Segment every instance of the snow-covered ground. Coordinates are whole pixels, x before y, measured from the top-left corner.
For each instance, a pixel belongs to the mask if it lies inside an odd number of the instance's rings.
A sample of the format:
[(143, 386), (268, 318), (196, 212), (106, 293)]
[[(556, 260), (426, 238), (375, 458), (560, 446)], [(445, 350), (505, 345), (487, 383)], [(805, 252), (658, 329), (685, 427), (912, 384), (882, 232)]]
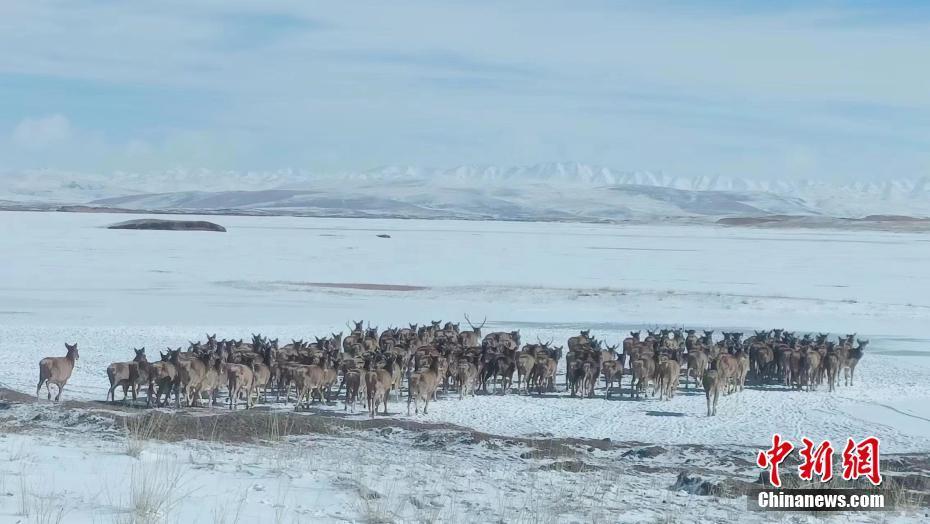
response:
[[(5, 255), (0, 274), (0, 385), (26, 392), (34, 391), (39, 358), (64, 353), (64, 342), (78, 342), (81, 356), (64, 398), (103, 400), (107, 385), (105, 365), (131, 357), (130, 347), (145, 346), (151, 353), (214, 333), (239, 339), (257, 331), (286, 340), (340, 331), (349, 318), (384, 326), (440, 319), (488, 318), (486, 329), (520, 329), (526, 340), (563, 340), (585, 327), (615, 344), (632, 328), (669, 325), (745, 330), (778, 327), (801, 331), (855, 332), (872, 340), (852, 387), (807, 393), (754, 388), (722, 399), (717, 418), (705, 418), (703, 394), (683, 390), (674, 400), (574, 399), (564, 395), (480, 395), (460, 402), (454, 394), (430, 405), (430, 414), (408, 417), (423, 422), (446, 422), (506, 437), (581, 437), (667, 446), (694, 444), (733, 451), (734, 460), (752, 461), (752, 450), (767, 443), (775, 431), (791, 439), (880, 436), (883, 453), (930, 451), (930, 354), (926, 329), (930, 315), (930, 236), (904, 233), (732, 229), (701, 226), (654, 226), (236, 217), (206, 217), (227, 227), (228, 233), (107, 230), (102, 226), (122, 220), (124, 215), (0, 212), (0, 244)], [(0, 522), (51, 520), (64, 506), (64, 522), (131, 521), (141, 515), (172, 522), (483, 521), (519, 522), (594, 521), (766, 521), (770, 515), (744, 513), (745, 499), (720, 499), (667, 490), (681, 467), (704, 468), (708, 463), (690, 448), (668, 449), (662, 463), (627, 463), (620, 452), (581, 451), (584, 472), (546, 471), (551, 461), (526, 460), (521, 445), (499, 440), (487, 443), (443, 439), (442, 432), (368, 430), (340, 436), (310, 436), (271, 445), (234, 445), (217, 442), (148, 443), (138, 459), (127, 455), (124, 435), (105, 423), (44, 403), (11, 407), (0, 415)], [(391, 399), (390, 417), (406, 421), (406, 405)], [(855, 521), (888, 521), (888, 514), (853, 515)], [(810, 517), (779, 515), (780, 521), (804, 521)], [(148, 492), (166, 504), (151, 509)], [(913, 520), (913, 513), (890, 519)]]
[[(653, 442), (764, 444), (775, 431), (788, 435), (839, 439), (876, 433), (887, 451), (930, 451), (930, 365), (926, 329), (930, 314), (930, 272), (926, 271), (930, 240), (926, 235), (872, 232), (751, 230), (699, 227), (321, 219), (278, 217), (214, 217), (229, 233), (206, 233), (108, 230), (101, 227), (123, 218), (117, 215), (44, 213), (1, 213), (2, 241), (7, 255), (0, 277), (0, 350), (6, 356), (0, 382), (26, 392), (35, 387), (36, 363), (41, 357), (63, 353), (65, 341), (79, 343), (81, 358), (64, 397), (102, 400), (106, 390), (105, 365), (131, 357), (130, 347), (148, 347), (151, 353), (203, 338), (206, 331), (238, 339), (259, 331), (286, 340), (344, 330), (347, 319), (365, 319), (380, 327), (436, 319), (488, 318), (488, 329), (521, 329), (526, 340), (551, 339), (561, 343), (580, 328), (592, 327), (596, 334), (616, 344), (629, 329), (665, 325), (745, 329), (779, 327), (802, 331), (854, 332), (872, 340), (853, 387), (807, 393), (756, 389), (723, 399), (716, 423), (706, 421), (702, 394), (683, 394), (668, 402), (619, 400), (485, 396), (436, 402), (422, 419), (451, 422), (502, 435), (544, 434)], [(320, 287), (313, 283), (411, 286), (405, 290)], [(405, 406), (394, 403), (391, 411), (405, 417)]]
[[(335, 435), (282, 436), (250, 444), (192, 440), (175, 443), (127, 440), (119, 430), (103, 428), (89, 416), (71, 416), (48, 405), (15, 407), (13, 417), (0, 421), (0, 522), (234, 523), (245, 522), (305, 523), (332, 522), (406, 523), (413, 522), (585, 523), (590, 522), (634, 523), (783, 522), (871, 523), (920, 522), (921, 510), (913, 505), (903, 505), (891, 513), (822, 514), (746, 513), (746, 497), (710, 497), (676, 481), (683, 470), (689, 477), (716, 483), (751, 480), (751, 475), (735, 475), (741, 457), (699, 448), (640, 447), (624, 449), (563, 445), (544, 448), (525, 442), (438, 430), (424, 432), (390, 428), (348, 431)], [(38, 420), (39, 427), (27, 433), (5, 433), (14, 417)]]

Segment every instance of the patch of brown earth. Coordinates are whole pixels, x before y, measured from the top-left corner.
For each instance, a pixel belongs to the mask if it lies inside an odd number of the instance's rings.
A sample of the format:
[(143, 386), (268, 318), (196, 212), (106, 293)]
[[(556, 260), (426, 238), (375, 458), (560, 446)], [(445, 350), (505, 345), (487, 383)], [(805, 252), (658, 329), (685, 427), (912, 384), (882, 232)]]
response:
[(294, 282), (290, 284), (301, 286), (311, 287), (334, 288), (364, 290), (387, 291), (419, 291), (429, 289), (425, 286), (405, 285), (378, 284), (364, 283), (331, 283), (309, 282)]

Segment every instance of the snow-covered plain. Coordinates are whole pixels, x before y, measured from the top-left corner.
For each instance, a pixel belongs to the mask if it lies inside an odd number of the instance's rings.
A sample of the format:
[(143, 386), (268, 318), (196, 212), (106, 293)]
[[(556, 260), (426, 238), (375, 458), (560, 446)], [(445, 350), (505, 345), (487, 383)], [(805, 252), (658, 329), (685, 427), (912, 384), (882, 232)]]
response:
[[(930, 254), (930, 237), (919, 234), (867, 232), (753, 230), (699, 227), (321, 219), (281, 217), (212, 217), (230, 232), (210, 233), (106, 230), (103, 226), (121, 219), (117, 214), (0, 213), (5, 260), (0, 278), (0, 350), (7, 356), (0, 382), (27, 392), (34, 388), (38, 358), (63, 353), (64, 341), (78, 342), (82, 356), (64, 397), (102, 400), (106, 390), (105, 365), (131, 357), (130, 347), (147, 347), (152, 352), (202, 338), (207, 331), (238, 338), (259, 332), (289, 340), (344, 330), (347, 319), (364, 319), (379, 327), (439, 319), (488, 318), (488, 329), (521, 329), (526, 340), (553, 339), (557, 344), (584, 327), (616, 344), (631, 328), (672, 325), (749, 330), (776, 327), (843, 334), (855, 332), (872, 342), (858, 370), (854, 387), (808, 393), (754, 389), (723, 399), (718, 424), (705, 421), (702, 394), (681, 394), (671, 402), (498, 396), (436, 402), (424, 420), (453, 422), (496, 434), (519, 435), (532, 433), (675, 443), (763, 444), (773, 432), (838, 439), (875, 433), (883, 439), (886, 451), (930, 451), (930, 393), (926, 326), (930, 316), (930, 275), (925, 264)], [(408, 287), (401, 290), (318, 286), (313, 284), (367, 284)], [(392, 412), (406, 416), (400, 404), (392, 404)]]
[[(903, 233), (734, 229), (702, 226), (654, 226), (240, 217), (205, 217), (227, 227), (228, 233), (107, 230), (105, 225), (122, 220), (124, 215), (0, 212), (0, 242), (5, 256), (0, 272), (0, 386), (33, 392), (39, 358), (64, 353), (64, 341), (79, 343), (81, 358), (63, 396), (67, 399), (104, 399), (107, 363), (130, 358), (130, 348), (144, 346), (151, 352), (203, 338), (205, 331), (239, 339), (257, 331), (287, 340), (344, 330), (347, 319), (364, 319), (379, 327), (439, 319), (488, 318), (487, 329), (520, 329), (526, 340), (553, 339), (558, 344), (584, 327), (616, 344), (631, 328), (671, 325), (744, 330), (779, 327), (802, 331), (857, 332), (872, 343), (857, 371), (856, 384), (833, 393), (751, 389), (722, 399), (718, 417), (707, 419), (701, 392), (683, 391), (673, 401), (576, 399), (565, 396), (481, 395), (459, 402), (454, 394), (430, 405), (430, 414), (410, 417), (420, 421), (447, 422), (502, 436), (579, 437), (671, 445), (696, 444), (736, 450), (736, 457), (751, 460), (752, 449), (766, 444), (774, 431), (793, 439), (880, 436), (884, 453), (930, 451), (930, 352), (928, 348), (930, 236)], [(349, 439), (316, 437), (273, 446), (233, 446), (215, 443), (150, 444), (138, 459), (124, 455), (120, 432), (60, 420), (73, 415), (44, 403), (12, 409), (15, 419), (50, 427), (46, 437), (0, 431), (0, 522), (56, 510), (47, 500), (66, 500), (68, 522), (129, 521), (143, 477), (182, 485), (164, 494), (178, 507), (158, 513), (179, 522), (320, 521), (408, 520), (536, 522), (543, 521), (765, 521), (766, 515), (744, 515), (745, 500), (714, 499), (667, 491), (675, 472), (615, 474), (616, 456), (591, 454), (585, 461), (600, 469), (581, 473), (546, 472), (522, 459), (519, 451), (471, 445), (429, 447), (415, 434), (360, 434)], [(390, 417), (407, 419), (405, 405), (391, 399)], [(674, 465), (701, 463), (694, 455), (667, 458)], [(77, 440), (63, 442), (54, 429), (63, 424)], [(408, 472), (413, 463), (424, 464), (418, 477)], [(109, 474), (114, 482), (96, 482)]]

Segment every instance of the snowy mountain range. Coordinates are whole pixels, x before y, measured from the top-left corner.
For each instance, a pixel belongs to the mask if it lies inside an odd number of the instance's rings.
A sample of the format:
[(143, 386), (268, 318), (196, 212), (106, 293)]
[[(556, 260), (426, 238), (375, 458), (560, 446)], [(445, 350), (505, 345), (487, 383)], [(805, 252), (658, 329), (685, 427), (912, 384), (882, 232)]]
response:
[(360, 172), (322, 175), (301, 171), (245, 172), (201, 170), (177, 170), (154, 173), (128, 173), (96, 174), (49, 171), (0, 172), (0, 200), (19, 203), (76, 204), (142, 210), (212, 211), (339, 216), (599, 221), (680, 217), (751, 217), (775, 214), (846, 217), (886, 214), (930, 217), (930, 178), (846, 183), (777, 180), (771, 181), (724, 177), (681, 177), (652, 172), (627, 172), (580, 163), (549, 163), (523, 167), (465, 166), (444, 169), (393, 166)]

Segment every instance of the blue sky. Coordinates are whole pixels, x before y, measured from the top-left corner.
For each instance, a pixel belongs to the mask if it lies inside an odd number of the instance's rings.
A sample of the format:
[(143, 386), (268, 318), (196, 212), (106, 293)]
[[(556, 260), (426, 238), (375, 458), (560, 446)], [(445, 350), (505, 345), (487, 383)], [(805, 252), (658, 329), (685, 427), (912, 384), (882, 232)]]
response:
[(6, 0), (0, 10), (0, 170), (50, 168), (83, 171), (154, 171), (178, 167), (249, 170), (302, 169), (330, 172), (366, 169), (387, 164), (435, 166), (581, 161), (627, 170), (655, 170), (677, 175), (718, 175), (764, 178), (863, 179), (930, 176), (930, 10), (924, 2), (782, 2), (456, 1), (388, 2), (240, 1), (156, 2)]

